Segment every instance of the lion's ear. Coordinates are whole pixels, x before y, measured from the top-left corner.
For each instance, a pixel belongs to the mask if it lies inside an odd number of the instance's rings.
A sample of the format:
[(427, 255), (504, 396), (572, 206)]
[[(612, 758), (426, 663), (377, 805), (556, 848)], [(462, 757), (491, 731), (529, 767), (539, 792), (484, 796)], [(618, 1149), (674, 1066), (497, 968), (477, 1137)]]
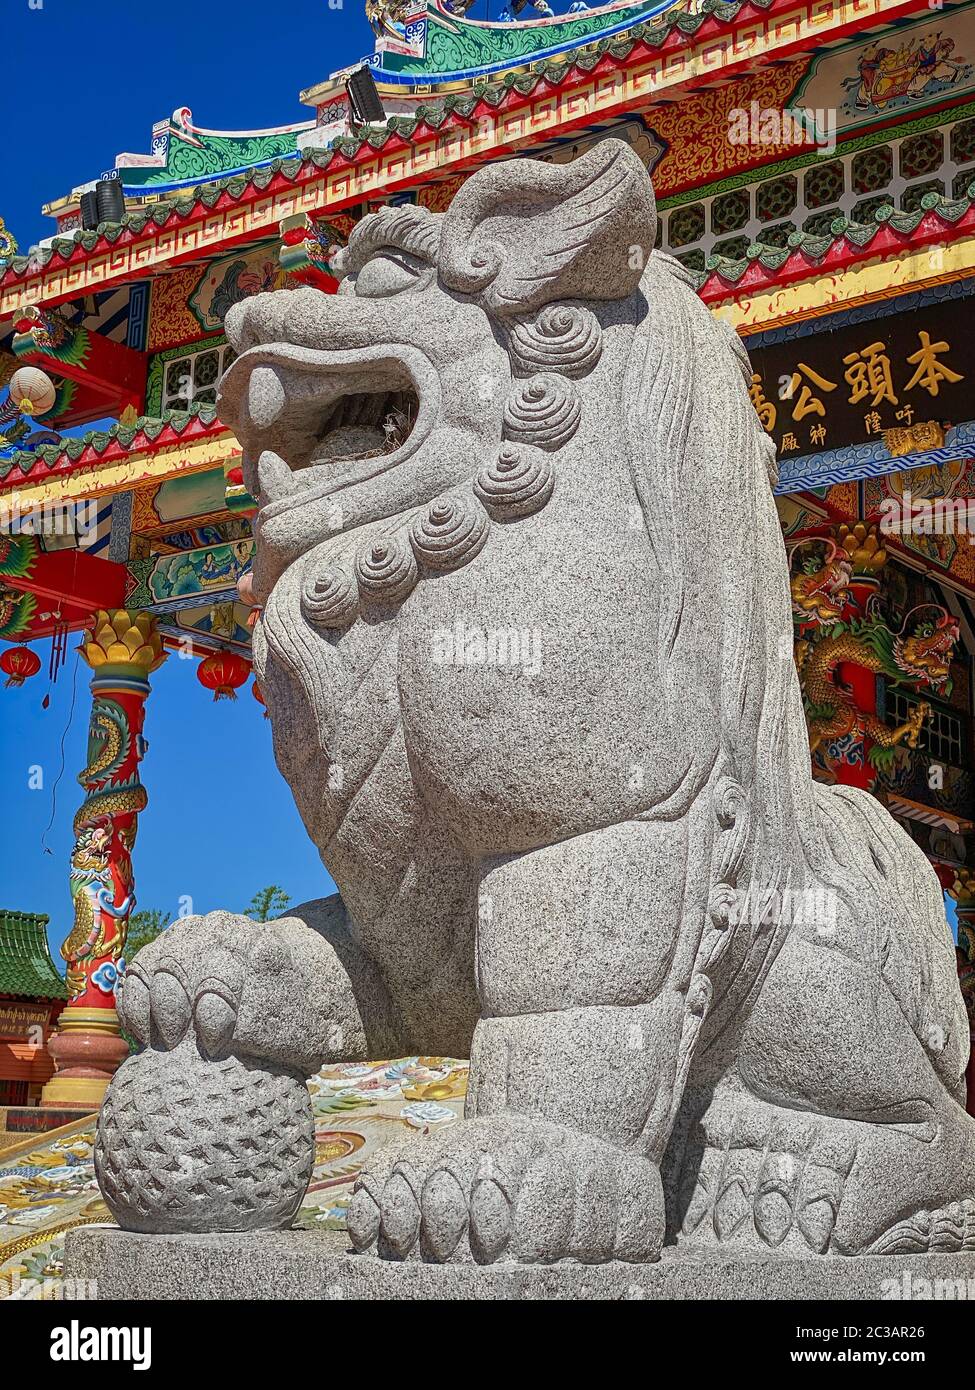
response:
[(627, 298), (636, 288), (652, 251), (656, 230), (655, 200), (647, 172), (635, 153), (622, 141), (608, 138), (573, 163), (558, 165), (523, 158), (489, 166), (472, 175), (457, 193), (444, 218), (440, 260), (442, 280), (453, 289), (478, 296), (497, 315), (524, 314), (558, 299), (609, 300)]

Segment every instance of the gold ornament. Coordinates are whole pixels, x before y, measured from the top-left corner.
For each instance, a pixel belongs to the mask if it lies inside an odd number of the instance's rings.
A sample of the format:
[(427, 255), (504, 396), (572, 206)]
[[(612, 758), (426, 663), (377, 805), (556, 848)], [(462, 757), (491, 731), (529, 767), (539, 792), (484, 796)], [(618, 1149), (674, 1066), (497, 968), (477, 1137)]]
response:
[(148, 611), (112, 610), (100, 610), (93, 615), (92, 626), (85, 632), (85, 639), (79, 649), (87, 663), (94, 670), (108, 664), (125, 664), (139, 667), (147, 675), (158, 668), (166, 657), (154, 616)]
[(876, 576), (886, 563), (888, 555), (879, 538), (875, 524), (868, 527), (861, 522), (852, 527), (842, 524), (839, 529), (838, 543), (847, 554), (851, 562), (854, 574)]

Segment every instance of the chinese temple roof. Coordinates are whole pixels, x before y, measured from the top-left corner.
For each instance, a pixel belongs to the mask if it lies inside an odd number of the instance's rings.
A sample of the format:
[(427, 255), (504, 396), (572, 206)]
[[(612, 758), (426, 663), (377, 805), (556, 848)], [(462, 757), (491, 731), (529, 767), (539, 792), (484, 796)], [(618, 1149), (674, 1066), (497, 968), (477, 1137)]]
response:
[[(511, 21), (473, 21), (450, 12), (438, 3), (429, 3), (426, 16), (427, 34), (423, 54), (412, 54), (400, 46), (379, 44), (372, 68), (378, 84), (412, 85), (472, 81), (529, 64), (543, 68), (580, 51), (600, 55), (615, 46), (628, 50), (638, 38), (656, 48), (673, 35), (692, 38), (735, 22), (742, 12), (767, 12), (775, 0), (695, 0), (693, 14), (688, 4), (676, 4), (663, 0), (646, 0), (636, 4), (608, 4), (577, 13)], [(302, 100), (312, 102), (321, 88), (302, 93)]]
[(216, 417), (216, 406), (195, 403), (186, 409), (164, 411), (160, 416), (140, 416), (130, 422), (92, 431), (32, 450), (19, 450), (0, 458), (0, 491), (14, 490), (21, 506), (111, 495), (121, 487), (139, 485), (217, 467), (230, 467), (240, 460), (240, 446), (231, 432)]
[[(185, 197), (161, 199), (126, 212), (121, 221), (100, 223), (96, 230), (75, 230), (53, 238), (47, 245), (32, 247), (28, 254), (14, 256), (4, 265), (0, 261), (0, 282), (16, 280), (58, 262), (83, 261), (87, 254), (113, 246), (122, 241), (129, 242), (200, 214), (244, 200), (246, 193), (263, 193), (278, 176), (287, 183), (297, 182), (301, 174), (326, 169), (339, 151), (310, 151), (303, 158), (275, 159), (260, 168), (200, 185)], [(356, 154), (365, 147), (381, 148), (389, 134), (382, 129), (369, 131), (361, 140), (341, 142), (353, 146)]]
[(24, 996), (48, 1000), (67, 999), (67, 989), (51, 958), (46, 933), (48, 916), (0, 909), (0, 994)]
[(143, 451), (155, 444), (162, 446), (181, 438), (195, 438), (211, 433), (225, 432), (223, 426), (216, 422), (216, 406), (194, 403), (186, 409), (165, 411), (159, 416), (139, 416), (129, 424), (117, 423), (106, 429), (97, 429), (63, 440), (58, 444), (44, 444), (33, 450), (16, 450), (0, 458), (0, 481), (5, 480), (16, 467), (24, 477), (83, 461), (86, 453), (114, 458), (131, 452)]
[[(491, 78), (472, 71), (463, 87), (412, 106), (409, 115), (391, 115), (384, 126), (350, 126), (353, 135), (335, 137), (322, 149), (305, 142), (292, 158), (277, 154), (240, 170), (242, 137), (235, 138), (230, 172), (204, 182), (186, 184), (179, 196), (152, 195), (150, 186), (143, 190), (155, 200), (136, 204), (119, 222), (104, 222), (95, 230), (76, 230), (53, 237), (49, 243), (0, 262), (0, 285), (11, 285), (52, 265), (82, 262), (97, 252), (146, 237), (207, 214), (256, 199), (282, 186), (301, 184), (328, 170), (367, 163), (378, 152), (426, 137), (439, 138), (445, 127), (465, 128), (477, 119), (478, 109), (496, 110), (538, 92), (540, 97), (589, 77), (599, 66), (624, 69), (666, 46), (669, 57), (684, 47), (733, 29), (737, 23), (773, 12), (778, 0), (702, 0), (698, 14), (675, 6), (648, 22), (633, 21), (624, 31), (577, 42), (548, 57), (528, 55), (521, 63), (513, 54)], [(481, 26), (502, 37), (525, 26), (500, 24)], [(134, 170), (127, 162), (117, 169), (129, 193), (140, 193), (127, 184)], [(264, 145), (256, 140), (254, 153), (264, 154)], [(281, 128), (297, 134), (303, 127)], [(511, 48), (505, 38), (502, 51)]]

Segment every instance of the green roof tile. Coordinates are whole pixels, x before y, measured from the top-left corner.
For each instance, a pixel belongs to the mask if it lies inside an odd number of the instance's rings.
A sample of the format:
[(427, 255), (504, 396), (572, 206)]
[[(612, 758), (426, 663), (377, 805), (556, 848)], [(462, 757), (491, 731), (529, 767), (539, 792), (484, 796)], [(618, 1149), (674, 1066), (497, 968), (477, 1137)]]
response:
[(755, 243), (749, 246), (745, 257), (733, 260), (714, 253), (706, 259), (706, 272), (695, 272), (698, 289), (714, 272), (730, 283), (738, 283), (752, 264), (758, 263), (763, 269), (774, 273), (782, 267), (793, 253), (800, 250), (809, 261), (819, 261), (843, 239), (860, 250), (869, 247), (881, 226), (887, 224), (898, 233), (909, 235), (916, 231), (927, 212), (933, 212), (943, 221), (956, 223), (975, 205), (975, 183), (965, 198), (950, 200), (937, 193), (924, 194), (921, 208), (911, 212), (896, 210), (890, 204), (881, 205), (868, 223), (856, 223), (842, 216), (834, 218), (827, 233), (817, 234), (801, 231), (791, 232), (785, 249), (762, 243)]
[(48, 916), (0, 909), (0, 994), (28, 996), (43, 999), (67, 999), (67, 989), (51, 958), (46, 933)]
[(160, 416), (140, 416), (129, 425), (114, 424), (106, 430), (91, 430), (80, 436), (73, 436), (56, 445), (41, 445), (35, 450), (18, 450), (0, 459), (0, 480), (4, 479), (15, 465), (26, 475), (33, 469), (39, 460), (52, 469), (67, 456), (70, 461), (77, 461), (89, 447), (102, 454), (116, 438), (123, 447), (128, 450), (139, 432), (152, 442), (161, 435), (168, 424), (178, 436), (183, 433), (194, 419), (199, 419), (205, 427), (217, 421), (217, 407), (211, 404), (194, 402), (183, 410), (167, 410)]

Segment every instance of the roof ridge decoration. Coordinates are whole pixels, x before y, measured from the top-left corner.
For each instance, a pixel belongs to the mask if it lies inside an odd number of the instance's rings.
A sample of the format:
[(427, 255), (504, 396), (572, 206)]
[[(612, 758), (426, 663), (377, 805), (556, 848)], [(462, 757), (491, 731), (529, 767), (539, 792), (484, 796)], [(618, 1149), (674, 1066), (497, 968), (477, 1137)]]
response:
[(0, 216), (0, 270), (4, 267), (8, 261), (16, 255), (18, 248), (17, 240), (10, 231), (6, 229), (4, 221)]
[(644, 0), (640, 3), (605, 5), (575, 14), (560, 14), (526, 20), (480, 21), (457, 15), (431, 0), (418, 22), (425, 27), (417, 46), (388, 46), (380, 39), (371, 63), (377, 82), (400, 86), (476, 80), (515, 67), (563, 58), (567, 62), (576, 49), (599, 47), (603, 52), (639, 33), (661, 43), (674, 31), (693, 38), (713, 17), (720, 23), (732, 22), (742, 9), (768, 10), (775, 0), (665, 0)]
[[(279, 158), (297, 156), (297, 138), (315, 125), (312, 119), (277, 127), (227, 131), (206, 128), (193, 124), (191, 108), (183, 106), (152, 126), (150, 154), (118, 153), (113, 171), (103, 177), (117, 177), (128, 195), (176, 192), (180, 187), (216, 177), (227, 178)], [(72, 189), (71, 194), (48, 205), (44, 211), (52, 212), (77, 203), (86, 184)]]
[[(707, 302), (728, 298), (734, 290), (749, 291), (777, 279), (818, 272), (825, 261), (843, 252), (874, 253), (879, 249), (893, 249), (893, 244), (878, 249), (874, 244), (880, 238), (892, 243), (891, 233), (907, 242), (933, 216), (946, 228), (975, 230), (975, 182), (973, 178), (963, 198), (951, 199), (935, 192), (924, 194), (917, 209), (910, 212), (902, 211), (887, 203), (876, 209), (872, 223), (857, 223), (841, 215), (832, 221), (829, 234), (816, 234), (800, 231), (791, 234), (785, 247), (777, 247), (759, 242), (750, 245), (744, 258), (731, 259), (712, 254), (707, 260), (705, 272), (694, 272), (699, 292)], [(939, 229), (931, 228), (935, 236)]]
[(184, 409), (163, 411), (159, 416), (139, 416), (124, 424), (116, 423), (106, 429), (90, 430), (83, 434), (64, 439), (58, 444), (43, 444), (32, 450), (15, 450), (0, 458), (0, 484), (8, 480), (15, 469), (19, 471), (22, 478), (37, 474), (39, 465), (49, 472), (69, 464), (77, 464), (88, 452), (98, 456), (109, 456), (113, 461), (131, 452), (148, 452), (154, 448), (162, 448), (180, 438), (199, 438), (228, 432), (218, 419), (216, 406), (204, 403), (193, 403)]

